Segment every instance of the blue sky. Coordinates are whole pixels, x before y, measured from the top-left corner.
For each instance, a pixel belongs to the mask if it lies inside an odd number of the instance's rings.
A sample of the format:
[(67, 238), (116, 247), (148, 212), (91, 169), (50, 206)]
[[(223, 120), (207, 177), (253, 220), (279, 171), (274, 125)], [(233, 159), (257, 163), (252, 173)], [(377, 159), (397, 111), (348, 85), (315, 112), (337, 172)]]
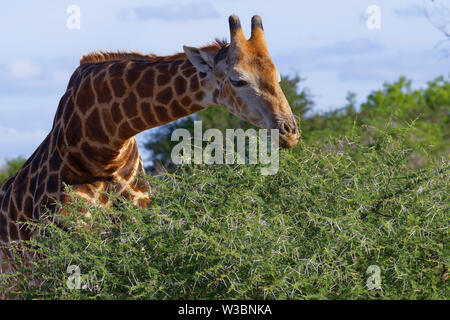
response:
[[(146, 0), (111, 1), (51, 0), (30, 1), (19, 0), (3, 3), (0, 12), (0, 37), (1, 41), (0, 60), (0, 163), (5, 157), (30, 156), (49, 131), (59, 100), (63, 94), (69, 78), (83, 53), (95, 50), (129, 50), (167, 54), (180, 51), (183, 45), (199, 46), (216, 38), (229, 38), (227, 17), (232, 13), (238, 14), (246, 34), (250, 33), (250, 19), (255, 13), (262, 16), (269, 48), (273, 59), (282, 74), (298, 74), (307, 80), (303, 83), (315, 97), (315, 111), (324, 111), (343, 106), (348, 90), (357, 93), (359, 102), (363, 101), (370, 91), (381, 87), (384, 81), (392, 82), (404, 75), (413, 80), (414, 86), (419, 87), (439, 75), (448, 75), (450, 71), (450, 58), (439, 55), (436, 46), (446, 36), (431, 24), (424, 14), (424, 7), (432, 0), (341, 0), (318, 0), (314, 1), (292, 0), (265, 1), (257, 0)], [(366, 28), (367, 8), (376, 4), (381, 10), (381, 28), (373, 30)], [(71, 5), (78, 5), (81, 10), (81, 28), (69, 30), (66, 25), (69, 15), (66, 9)], [(450, 0), (434, 0), (442, 3)]]

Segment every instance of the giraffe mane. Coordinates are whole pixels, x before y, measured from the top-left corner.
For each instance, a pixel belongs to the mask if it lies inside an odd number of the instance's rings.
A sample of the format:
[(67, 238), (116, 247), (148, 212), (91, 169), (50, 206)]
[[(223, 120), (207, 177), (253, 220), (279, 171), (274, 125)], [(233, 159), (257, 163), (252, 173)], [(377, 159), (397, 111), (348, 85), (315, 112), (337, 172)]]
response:
[[(100, 50), (84, 54), (80, 60), (80, 65), (91, 63), (99, 63), (107, 61), (117, 60), (132, 59), (143, 59), (158, 62), (169, 61), (173, 61), (187, 58), (184, 52), (174, 53), (176, 54), (165, 56), (159, 56), (151, 53), (147, 54), (143, 54), (138, 52), (114, 51), (102, 51)], [(204, 46), (199, 48), (209, 53), (215, 53), (228, 46), (228, 44), (226, 40), (215, 39), (214, 42)]]

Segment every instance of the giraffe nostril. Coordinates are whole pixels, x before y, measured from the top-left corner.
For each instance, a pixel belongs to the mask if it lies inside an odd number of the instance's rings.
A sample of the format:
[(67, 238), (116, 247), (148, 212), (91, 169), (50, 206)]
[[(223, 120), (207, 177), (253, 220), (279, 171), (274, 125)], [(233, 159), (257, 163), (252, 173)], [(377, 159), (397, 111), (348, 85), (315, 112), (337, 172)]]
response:
[(291, 127), (287, 122), (283, 122), (283, 124), (281, 126), (281, 132), (286, 135), (293, 133), (295, 133), (295, 128)]

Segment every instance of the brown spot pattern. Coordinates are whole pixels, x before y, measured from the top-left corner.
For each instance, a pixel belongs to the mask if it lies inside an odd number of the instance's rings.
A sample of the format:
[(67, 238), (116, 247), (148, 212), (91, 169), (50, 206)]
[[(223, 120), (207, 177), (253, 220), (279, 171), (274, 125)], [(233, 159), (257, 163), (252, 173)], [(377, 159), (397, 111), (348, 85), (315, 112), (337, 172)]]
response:
[(185, 77), (188, 78), (193, 74), (197, 72), (196, 71), (195, 67), (191, 66), (192, 67), (189, 67), (183, 70), (183, 72), (182, 72)]
[(198, 104), (193, 104), (191, 107), (191, 111), (194, 112), (198, 111), (203, 109), (203, 107)]
[(145, 103), (141, 103), (141, 114), (142, 114), (144, 119), (147, 123), (149, 126), (153, 127), (157, 125), (158, 123), (153, 113), (152, 107), (151, 104), (147, 103), (143, 102)]
[(131, 127), (128, 122), (124, 122), (119, 128), (119, 138), (125, 140), (136, 134), (136, 130), (135, 132)]
[(97, 98), (98, 103), (108, 103), (111, 99), (112, 98), (111, 91), (108, 85), (107, 81), (105, 81), (105, 78), (106, 72), (107, 71), (103, 72), (94, 79), (94, 87)]
[(131, 118), (137, 115), (137, 100), (135, 95), (132, 91), (127, 98), (123, 101), (123, 108), (127, 117)]
[(95, 101), (95, 97), (91, 87), (91, 83), (90, 78), (86, 78), (83, 82), (79, 89), (77, 93), (76, 103), (80, 110), (85, 113), (88, 110), (94, 105)]
[(82, 131), (83, 126), (80, 118), (75, 112), (67, 126), (65, 135), (67, 144), (71, 146), (77, 145), (81, 139)]
[(191, 78), (190, 83), (190, 90), (193, 92), (197, 91), (200, 87), (200, 85), (197, 75), (195, 75)]
[(184, 93), (186, 90), (187, 84), (187, 80), (186, 82), (185, 78), (180, 75), (176, 77), (174, 81), (174, 85), (176, 94), (180, 95)]
[(168, 82), (169, 84), (170, 78), (169, 74), (165, 73), (162, 74), (159, 74), (157, 78), (157, 82), (158, 86), (162, 86), (167, 84)]
[(171, 76), (175, 76), (178, 72), (179, 67), (183, 62), (183, 60), (179, 60), (172, 62), (172, 63), (169, 68), (169, 72)]
[(160, 122), (165, 123), (170, 121), (171, 120), (169, 116), (168, 112), (166, 108), (162, 106), (156, 106), (155, 109), (157, 116)]
[(127, 70), (126, 79), (129, 86), (132, 86), (136, 81), (139, 77), (140, 73), (138, 69), (137, 71), (137, 67), (136, 64), (131, 64), (131, 67)]
[(126, 62), (121, 62), (117, 63), (112, 63), (108, 70), (108, 71), (111, 78), (122, 78), (123, 74), (124, 71), (126, 66)]
[(137, 85), (136, 88), (138, 95), (143, 98), (149, 97), (153, 96), (153, 90), (155, 78), (155, 73), (153, 69), (149, 69), (144, 72), (144, 73), (141, 79)]
[(111, 108), (111, 114), (114, 121), (117, 124), (121, 122), (123, 117), (121, 109), (118, 103), (114, 103)]
[(187, 107), (191, 104), (192, 100), (189, 96), (186, 96), (182, 98), (181, 101), (182, 104)]
[(205, 96), (205, 92), (201, 91), (197, 92), (195, 96), (196, 100), (200, 102), (201, 101), (202, 101)]
[(178, 118), (186, 116), (188, 113), (188, 111), (183, 108), (177, 100), (175, 100), (171, 103), (170, 107), (170, 111), (173, 119), (174, 118)]
[(126, 90), (123, 80), (119, 79), (111, 79), (111, 85), (113, 89), (114, 93), (115, 96), (120, 98), (121, 97), (125, 94)]
[(86, 120), (85, 123), (85, 134), (88, 139), (102, 143), (108, 144), (109, 143), (109, 139), (107, 134), (105, 133), (101, 124), (101, 120), (100, 115), (98, 109), (94, 109), (93, 111)]
[(113, 119), (110, 110), (107, 109), (103, 109), (102, 112), (102, 117), (103, 123), (109, 135), (113, 136), (115, 133), (116, 126), (114, 124), (115, 121)]
[(157, 97), (158, 102), (162, 103), (163, 104), (168, 104), (171, 100), (173, 96), (172, 88), (171, 87), (167, 87), (167, 88), (158, 93), (156, 99)]
[(147, 125), (140, 119), (142, 118), (137, 117), (131, 120), (130, 120), (132, 127), (136, 129), (138, 131), (144, 131), (147, 127)]

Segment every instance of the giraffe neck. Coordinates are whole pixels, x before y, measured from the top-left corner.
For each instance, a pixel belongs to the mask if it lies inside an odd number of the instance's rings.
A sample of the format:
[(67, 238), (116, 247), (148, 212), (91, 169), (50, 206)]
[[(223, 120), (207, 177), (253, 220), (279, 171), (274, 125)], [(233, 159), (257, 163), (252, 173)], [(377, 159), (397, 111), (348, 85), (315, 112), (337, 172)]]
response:
[(135, 139), (135, 135), (145, 130), (174, 121), (214, 104), (216, 100), (215, 83), (204, 73), (198, 72), (185, 57), (171, 61), (159, 61), (132, 59), (83, 64), (77, 70), (69, 83), (68, 93), (62, 99), (54, 123), (54, 130), (61, 127), (64, 135), (59, 141), (58, 149), (61, 155), (67, 157), (69, 166), (76, 172), (85, 172), (90, 176), (107, 176), (120, 169), (119, 167), (125, 163), (124, 158), (139, 157)]

